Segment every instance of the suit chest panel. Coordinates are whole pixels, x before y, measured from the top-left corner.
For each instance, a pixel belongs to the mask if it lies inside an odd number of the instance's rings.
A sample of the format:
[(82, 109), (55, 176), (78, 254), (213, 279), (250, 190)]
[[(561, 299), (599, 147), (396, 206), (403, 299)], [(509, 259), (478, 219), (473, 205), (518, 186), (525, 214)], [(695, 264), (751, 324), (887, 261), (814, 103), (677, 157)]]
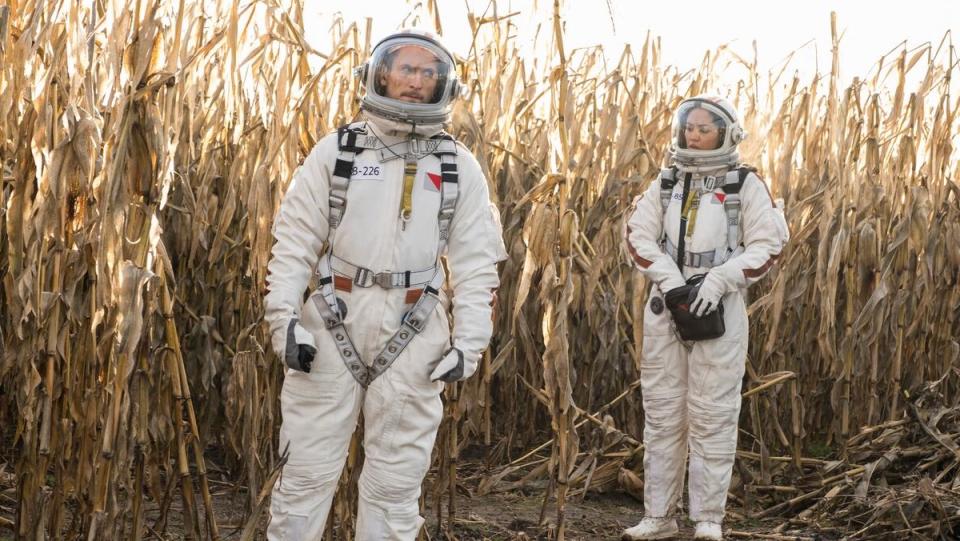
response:
[[(715, 190), (698, 192), (691, 190), (688, 196), (687, 224), (685, 234), (686, 251), (701, 252), (712, 250), (725, 245), (727, 237), (727, 220), (723, 203), (726, 195), (721, 188)], [(673, 191), (667, 210), (664, 224), (666, 234), (676, 247), (680, 238), (681, 220), (683, 213), (683, 182), (678, 182)]]
[[(376, 154), (369, 150), (356, 155), (347, 194), (347, 206), (341, 228), (359, 229), (380, 234), (390, 234), (395, 221), (399, 223), (404, 187), (404, 160), (398, 159), (381, 162), (377, 160)], [(411, 216), (406, 228), (421, 229), (425, 226), (436, 223), (441, 199), (440, 160), (431, 154), (418, 161), (412, 187)]]
[(373, 151), (365, 151), (356, 155), (354, 162), (354, 172), (348, 185), (346, 210), (334, 242), (334, 253), (354, 263), (378, 269), (416, 269), (430, 267), (436, 260), (439, 237), (438, 215), (441, 201), (440, 162), (436, 156), (428, 155), (418, 161), (411, 192), (411, 216), (405, 223), (400, 217), (404, 190), (404, 160), (398, 159), (381, 162)]

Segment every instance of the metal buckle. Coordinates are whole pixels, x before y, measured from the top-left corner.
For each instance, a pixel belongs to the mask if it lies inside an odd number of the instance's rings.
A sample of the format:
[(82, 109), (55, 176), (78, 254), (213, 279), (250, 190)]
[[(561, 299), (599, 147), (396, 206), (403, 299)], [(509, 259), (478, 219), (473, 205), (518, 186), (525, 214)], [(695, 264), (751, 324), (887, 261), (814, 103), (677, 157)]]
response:
[(331, 204), (336, 207), (341, 208), (345, 207), (346, 199), (335, 194), (331, 193), (329, 196), (329, 200)]
[(424, 328), (426, 321), (418, 319), (412, 316), (414, 310), (410, 310), (405, 314), (403, 319), (403, 323), (411, 327), (418, 335)]
[(377, 273), (362, 267), (358, 267), (353, 280), (354, 285), (363, 288), (368, 288), (375, 285), (385, 289), (390, 289), (392, 286), (392, 273), (388, 271)]
[(388, 272), (382, 272), (374, 275), (373, 278), (373, 282), (380, 287), (384, 289), (390, 289), (392, 286), (392, 273)]
[(336, 318), (324, 318), (324, 321), (326, 330), (332, 329), (340, 325), (341, 321)]
[(373, 279), (374, 274), (371, 270), (358, 266), (353, 278), (353, 284), (362, 288), (368, 288), (375, 284)]

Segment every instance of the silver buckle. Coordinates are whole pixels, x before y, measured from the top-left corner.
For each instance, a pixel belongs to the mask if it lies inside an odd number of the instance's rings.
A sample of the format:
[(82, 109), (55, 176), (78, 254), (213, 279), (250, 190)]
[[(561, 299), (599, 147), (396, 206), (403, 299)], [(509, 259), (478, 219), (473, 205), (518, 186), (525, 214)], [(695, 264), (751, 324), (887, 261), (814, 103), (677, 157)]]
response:
[(371, 287), (374, 283), (374, 273), (368, 269), (359, 266), (353, 277), (353, 284), (358, 287), (365, 288)]
[(388, 271), (377, 273), (359, 266), (353, 280), (354, 285), (363, 288), (368, 288), (376, 285), (385, 289), (390, 289), (392, 286), (392, 273)]
[(412, 317), (413, 309), (405, 314), (403, 319), (403, 323), (409, 326), (418, 334), (424, 329), (425, 321)]
[(390, 289), (392, 286), (392, 273), (388, 272), (382, 272), (374, 275), (373, 278), (373, 282), (380, 287), (384, 289)]
[[(337, 327), (341, 324), (341, 320), (337, 318), (331, 317), (329, 318), (324, 318), (324, 321), (326, 330), (330, 330)], [(324, 300), (320, 302), (325, 302)]]

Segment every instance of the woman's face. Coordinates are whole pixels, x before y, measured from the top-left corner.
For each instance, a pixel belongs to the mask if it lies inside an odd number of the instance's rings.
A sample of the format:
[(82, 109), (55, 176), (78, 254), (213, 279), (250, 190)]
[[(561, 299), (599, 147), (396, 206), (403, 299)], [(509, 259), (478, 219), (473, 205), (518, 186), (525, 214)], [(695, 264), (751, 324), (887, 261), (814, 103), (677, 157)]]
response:
[(709, 112), (701, 108), (697, 108), (692, 110), (688, 115), (684, 129), (684, 133), (687, 149), (710, 150), (716, 149), (719, 145), (719, 128), (714, 124), (712, 116)]

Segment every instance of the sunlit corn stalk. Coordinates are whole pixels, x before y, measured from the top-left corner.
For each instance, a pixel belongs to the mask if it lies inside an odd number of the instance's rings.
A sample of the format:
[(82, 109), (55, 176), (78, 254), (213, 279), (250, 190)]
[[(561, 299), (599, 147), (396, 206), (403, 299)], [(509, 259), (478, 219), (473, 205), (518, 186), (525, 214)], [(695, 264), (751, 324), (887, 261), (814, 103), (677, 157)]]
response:
[[(0, 269), (4, 300), (2, 386), (18, 390), (15, 401), (2, 407), (4, 423), (14, 422), (20, 434), (17, 533), (45, 532), (51, 537), (140, 538), (145, 530), (144, 508), (160, 505), (160, 518), (152, 527), (165, 529), (171, 481), (182, 487), (185, 536), (218, 536), (203, 454), (207, 443), (227, 443), (208, 431), (220, 414), (218, 381), (226, 353), (265, 356), (266, 335), (257, 323), (264, 266), (270, 243), (269, 226), (279, 196), (270, 191), (274, 176), (286, 177), (298, 161), (298, 147), (312, 144), (301, 134), (323, 132), (329, 125), (310, 111), (321, 107), (333, 123), (352, 113), (352, 101), (332, 108), (302, 98), (315, 99), (320, 78), (282, 81), (279, 87), (265, 85), (237, 100), (247, 87), (236, 77), (241, 64), (236, 55), (253, 34), (250, 22), (261, 7), (232, 5), (225, 26), (203, 15), (200, 6), (183, 2), (85, 5), (78, 3), (40, 2), (3, 8), (0, 23), (4, 61), (0, 105), (4, 113), (2, 198), (3, 236)], [(255, 487), (271, 457), (276, 425), (277, 364), (259, 364), (266, 373), (249, 387), (274, 406), (264, 413), (245, 407), (237, 414), (256, 451), (241, 455)], [(291, 53), (301, 21), (299, 12), (276, 12), (266, 19), (280, 39), (263, 41), (244, 62), (260, 65), (254, 76), (276, 82), (270, 56), (304, 57), (305, 51)], [(152, 262), (168, 242), (165, 270), (155, 273), (171, 281), (156, 280)], [(192, 333), (181, 345), (177, 328), (206, 329), (205, 337)], [(203, 501), (207, 528), (200, 529), (197, 500)], [(218, 64), (234, 67), (227, 79), (218, 78)], [(269, 156), (242, 150), (263, 148), (271, 141)], [(252, 275), (245, 271), (250, 254), (257, 256)], [(304, 132), (289, 130), (290, 119), (303, 124)], [(203, 399), (194, 403), (191, 388), (200, 388)], [(286, 62), (310, 74), (305, 62)], [(224, 264), (240, 272), (222, 273)], [(232, 211), (243, 208), (242, 222)]]
[[(43, 531), (50, 537), (133, 538), (183, 522), (182, 535), (213, 536), (215, 494), (208, 494), (203, 451), (217, 450), (224, 470), (247, 486), (250, 517), (262, 516), (280, 458), (276, 440), (282, 363), (271, 354), (262, 314), (265, 269), (272, 240), (269, 227), (293, 170), (320, 137), (356, 116), (357, 83), (349, 73), (370, 52), (369, 20), (359, 26), (341, 20), (306, 44), (301, 7), (224, 1), (216, 8), (179, 0), (127, 3), (111, 0), (95, 5), (48, 0), (0, 7), (0, 314), (0, 423), (17, 448), (17, 535)], [(647, 285), (621, 256), (619, 224), (632, 199), (653, 180), (664, 159), (673, 109), (688, 94), (730, 90), (752, 135), (741, 147), (745, 161), (759, 166), (775, 197), (784, 198), (793, 239), (771, 276), (751, 291), (751, 341), (746, 389), (763, 388), (745, 409), (740, 451), (766, 458), (738, 466), (745, 478), (769, 479), (783, 464), (769, 458), (783, 453), (796, 470), (805, 466), (810, 445), (850, 447), (861, 427), (903, 420), (908, 394), (943, 376), (940, 393), (958, 397), (960, 258), (960, 163), (955, 147), (960, 103), (949, 85), (958, 78), (955, 49), (947, 39), (893, 52), (879, 68), (844, 88), (836, 68), (842, 50), (834, 43), (831, 73), (806, 80), (758, 76), (757, 57), (745, 61), (727, 48), (705, 54), (701, 69), (683, 73), (662, 64), (656, 37), (608, 64), (597, 50), (562, 50), (563, 5), (552, 4), (533, 59), (522, 52), (512, 14), (490, 10), (468, 16), (476, 39), (460, 67), (469, 92), (456, 108), (451, 130), (478, 158), (500, 210), (510, 259), (502, 265), (495, 337), (474, 381), (459, 386), (442, 433), (437, 463), (450, 514), (460, 449), (487, 442), (490, 464), (508, 464), (528, 480), (552, 478), (561, 536), (564, 502), (578, 490), (639, 487), (639, 467), (593, 460), (600, 444), (584, 423), (615, 436), (636, 460), (643, 416), (636, 384)], [(361, 452), (355, 439), (329, 529), (350, 537)], [(419, 16), (440, 28), (435, 2)], [(485, 483), (486, 490), (518, 481), (508, 475)], [(796, 378), (770, 385), (788, 371)], [(740, 73), (740, 85), (721, 78)], [(177, 492), (187, 505), (171, 504)]]

